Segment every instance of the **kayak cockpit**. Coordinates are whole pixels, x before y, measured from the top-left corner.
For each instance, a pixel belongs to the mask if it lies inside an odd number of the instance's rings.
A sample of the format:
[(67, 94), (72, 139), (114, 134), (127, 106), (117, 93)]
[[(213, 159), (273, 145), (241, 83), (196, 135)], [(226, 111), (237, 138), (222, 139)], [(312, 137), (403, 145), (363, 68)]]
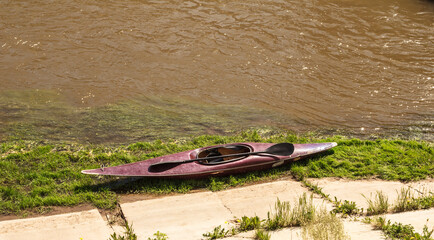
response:
[(208, 160), (204, 160), (198, 161), (198, 163), (206, 165), (214, 165), (226, 163), (240, 160), (245, 158), (249, 156), (241, 156), (224, 157), (224, 155), (235, 154), (252, 152), (253, 150), (250, 146), (246, 145), (230, 145), (228, 146), (223, 146), (211, 148), (208, 148), (203, 150), (198, 153), (197, 158), (214, 157), (223, 156), (219, 158), (215, 158)]

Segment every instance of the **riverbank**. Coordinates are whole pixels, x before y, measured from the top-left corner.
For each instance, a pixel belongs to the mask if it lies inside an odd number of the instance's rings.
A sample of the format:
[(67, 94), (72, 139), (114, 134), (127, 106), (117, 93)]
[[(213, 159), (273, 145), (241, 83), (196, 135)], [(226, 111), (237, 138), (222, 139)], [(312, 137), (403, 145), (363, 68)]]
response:
[[(234, 240), (259, 239), (305, 239), (351, 239), (356, 240), (371, 239), (375, 240), (392, 239), (432, 239), (434, 226), (430, 218), (434, 212), (433, 197), (434, 183), (433, 179), (407, 183), (395, 181), (371, 180), (355, 180), (331, 178), (295, 180), (288, 178), (283, 178), (278, 180), (215, 192), (207, 191), (126, 202), (121, 198), (117, 216), (109, 212), (98, 212), (96, 208), (50, 216), (4, 221), (0, 221), (0, 238), (6, 240), (29, 239), (57, 239), (61, 237), (66, 240), (87, 239), (202, 239), (211, 239), (222, 238)], [(380, 195), (384, 201), (380, 204), (376, 203)], [(378, 211), (373, 214), (372, 209)]]
[[(230, 136), (206, 135), (180, 141), (169, 141), (139, 142), (124, 146), (111, 147), (70, 143), (57, 143), (26, 141), (18, 141), (4, 142), (0, 144), (0, 197), (0, 214), (4, 216), (10, 215), (23, 216), (49, 212), (59, 206), (77, 206), (83, 204), (90, 204), (99, 209), (115, 209), (118, 205), (120, 196), (128, 194), (149, 194), (158, 195), (206, 190), (217, 191), (224, 189), (289, 177), (297, 179), (331, 177), (355, 179), (366, 179), (375, 178), (387, 180), (412, 181), (430, 178), (434, 178), (434, 158), (433, 143), (421, 141), (383, 139), (371, 140), (352, 139), (342, 136), (296, 135), (289, 133), (284, 133), (269, 135), (255, 131), (250, 131)], [(235, 142), (290, 142), (295, 143), (322, 142), (337, 141), (338, 146), (324, 154), (270, 170), (225, 177), (195, 180), (145, 179), (122, 179), (114, 177), (99, 177), (83, 175), (79, 171), (102, 166), (113, 166), (210, 145)]]

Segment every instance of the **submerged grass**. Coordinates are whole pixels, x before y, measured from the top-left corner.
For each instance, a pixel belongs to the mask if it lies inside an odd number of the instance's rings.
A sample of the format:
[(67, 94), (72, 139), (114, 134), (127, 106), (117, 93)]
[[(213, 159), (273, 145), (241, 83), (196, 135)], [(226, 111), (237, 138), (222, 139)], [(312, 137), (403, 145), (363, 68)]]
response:
[[(432, 144), (427, 142), (381, 139), (373, 141), (347, 138), (340, 136), (334, 136), (326, 138), (312, 135), (300, 136), (288, 133), (279, 133), (272, 136), (259, 130), (244, 132), (230, 136), (206, 135), (184, 140), (172, 141), (137, 142), (127, 146), (112, 147), (76, 144), (65, 144), (29, 141), (12, 141), (0, 143), (0, 214), (19, 214), (24, 210), (36, 210), (53, 206), (70, 206), (82, 203), (91, 203), (97, 207), (107, 209), (114, 208), (118, 200), (118, 194), (129, 193), (149, 193), (160, 194), (176, 192), (184, 193), (194, 189), (206, 188), (215, 191), (254, 182), (270, 180), (285, 176), (292, 175), (299, 179), (307, 177), (333, 177), (360, 178), (377, 177), (382, 179), (408, 181), (434, 177), (434, 154)], [(99, 177), (80, 174), (80, 170), (108, 166), (112, 166), (144, 160), (159, 156), (216, 144), (239, 142), (287, 142), (300, 143), (336, 141), (339, 145), (332, 150), (309, 159), (301, 160), (294, 163), (265, 171), (255, 172), (233, 176), (195, 180), (178, 180), (162, 179)]]

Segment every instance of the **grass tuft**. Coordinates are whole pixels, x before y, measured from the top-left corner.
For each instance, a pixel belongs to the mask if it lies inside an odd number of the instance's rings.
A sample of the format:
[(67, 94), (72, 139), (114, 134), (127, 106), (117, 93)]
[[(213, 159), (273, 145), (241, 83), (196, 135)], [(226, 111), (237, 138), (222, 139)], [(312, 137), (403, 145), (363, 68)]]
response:
[(425, 224), (422, 235), (414, 231), (414, 227), (410, 225), (405, 225), (401, 223), (390, 223), (392, 222), (381, 217), (377, 218), (365, 220), (373, 224), (374, 228), (382, 230), (385, 234), (387, 236), (391, 239), (415, 240), (431, 240), (434, 232), (434, 228), (431, 232)]
[(399, 212), (416, 210), (423, 209), (427, 209), (433, 207), (434, 207), (434, 193), (426, 193), (422, 192), (420, 197), (415, 197), (410, 188), (410, 187), (406, 188), (401, 188), (400, 192), (398, 192), (398, 197), (393, 208), (393, 212)]
[(305, 240), (327, 240), (331, 239), (342, 240), (350, 239), (350, 237), (345, 233), (343, 224), (340, 218), (336, 215), (329, 212), (325, 209), (318, 210), (315, 215), (315, 218), (305, 224), (302, 228), (302, 238)]
[(164, 233), (162, 233), (158, 231), (152, 235), (155, 237), (151, 238), (149, 236), (148, 240), (167, 240), (168, 238), (166, 234)]
[(316, 184), (317, 185), (315, 185), (306, 180), (302, 180), (302, 183), (313, 192), (319, 195), (323, 198), (329, 200), (331, 203), (332, 201), (329, 194), (325, 194), (322, 190), (323, 189)]
[(288, 226), (291, 220), (291, 207), (289, 202), (281, 202), (278, 198), (275, 204), (274, 213), (268, 212), (268, 217), (266, 223), (266, 228), (269, 230), (274, 230)]
[(369, 199), (365, 196), (362, 193), (362, 195), (367, 201), (368, 202), (367, 215), (376, 215), (380, 214), (387, 213), (389, 208), (388, 198), (383, 192), (379, 191), (377, 191), (375, 196), (374, 199), (374, 200)]
[(271, 238), (271, 234), (268, 232), (262, 229), (257, 229), (255, 232), (255, 234), (254, 239), (259, 240), (270, 240)]
[(278, 198), (275, 207), (274, 212), (268, 212), (268, 217), (265, 223), (265, 228), (268, 230), (274, 230), (286, 227), (293, 226), (300, 226), (310, 221), (314, 218), (315, 210), (313, 203), (313, 194), (308, 198), (306, 192), (298, 199), (298, 203), (291, 209), (290, 202), (281, 202)]
[(137, 240), (137, 236), (134, 232), (133, 228), (132, 227), (132, 223), (130, 226), (127, 221), (125, 224), (125, 230), (124, 235), (118, 235), (115, 233), (111, 234), (110, 238), (107, 240)]
[(262, 226), (261, 225), (262, 222), (258, 216), (252, 217), (243, 216), (240, 221), (239, 231), (247, 231), (251, 230), (258, 229)]
[(356, 203), (352, 201), (344, 200), (344, 202), (343, 202), (335, 197), (335, 199), (333, 202), (335, 206), (335, 208), (331, 211), (334, 213), (341, 213), (344, 217), (350, 215), (354, 215), (361, 214), (363, 211), (363, 209), (359, 209), (356, 205)]
[(209, 240), (215, 240), (213, 239), (223, 238), (229, 235), (229, 230), (226, 230), (220, 225), (213, 229), (213, 231), (203, 234), (204, 237)]

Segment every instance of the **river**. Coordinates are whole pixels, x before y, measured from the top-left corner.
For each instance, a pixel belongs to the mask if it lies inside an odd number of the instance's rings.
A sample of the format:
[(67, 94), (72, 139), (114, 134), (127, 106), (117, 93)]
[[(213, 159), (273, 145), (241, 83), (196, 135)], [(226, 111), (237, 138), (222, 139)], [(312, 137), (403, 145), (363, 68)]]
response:
[(14, 1), (0, 0), (0, 141), (12, 138), (25, 139), (45, 138), (56, 140), (76, 139), (92, 142), (127, 142), (152, 139), (162, 136), (174, 138), (200, 134), (220, 134), (256, 126), (269, 126), (298, 131), (310, 131), (326, 129), (364, 134), (409, 135), (432, 141), (434, 114), (434, 2), (417, 0), (358, 1), (354, 0), (224, 1), (147, 1), (143, 0), (107, 1), (78, 0), (70, 1), (44, 0), (28, 0)]

